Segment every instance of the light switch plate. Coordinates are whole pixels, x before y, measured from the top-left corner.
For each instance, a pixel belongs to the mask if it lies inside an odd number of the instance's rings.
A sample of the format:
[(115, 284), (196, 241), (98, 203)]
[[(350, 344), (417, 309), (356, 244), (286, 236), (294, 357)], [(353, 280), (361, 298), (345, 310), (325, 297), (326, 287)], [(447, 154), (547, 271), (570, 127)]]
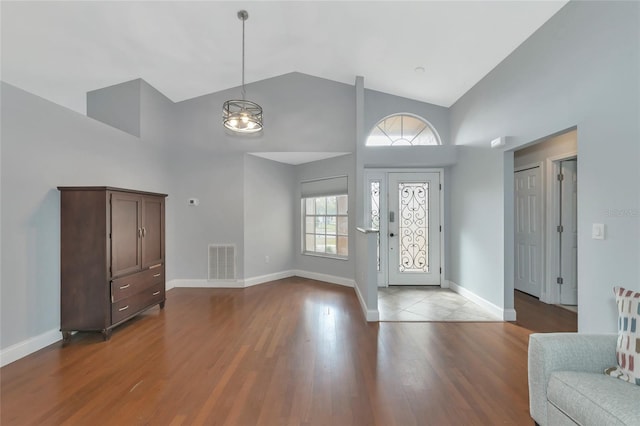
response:
[(592, 239), (597, 239), (604, 240), (605, 238), (605, 225), (603, 224), (594, 223), (592, 226)]

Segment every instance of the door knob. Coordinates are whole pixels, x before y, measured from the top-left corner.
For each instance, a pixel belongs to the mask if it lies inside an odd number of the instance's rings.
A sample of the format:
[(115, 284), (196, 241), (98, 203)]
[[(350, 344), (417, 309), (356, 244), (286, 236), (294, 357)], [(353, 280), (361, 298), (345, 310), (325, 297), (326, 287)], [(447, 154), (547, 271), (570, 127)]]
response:
[(396, 235), (394, 233), (390, 233), (389, 235), (390, 237), (394, 237)]

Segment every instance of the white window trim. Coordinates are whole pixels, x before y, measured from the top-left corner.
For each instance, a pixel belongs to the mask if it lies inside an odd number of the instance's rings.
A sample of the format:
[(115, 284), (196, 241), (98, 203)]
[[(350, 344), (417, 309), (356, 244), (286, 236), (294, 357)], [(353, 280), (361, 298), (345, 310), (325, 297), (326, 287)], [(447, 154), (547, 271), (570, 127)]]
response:
[[(442, 146), (442, 140), (438, 132), (433, 124), (423, 117), (419, 115), (413, 113), (405, 112), (398, 112), (386, 116), (377, 121), (367, 134), (367, 138), (365, 140), (365, 147), (376, 149), (377, 148), (387, 148), (391, 147), (395, 148), (400, 147), (410, 148), (417, 147)], [(436, 138), (437, 144), (433, 145), (368, 145), (367, 142), (371, 134), (376, 128), (380, 123), (394, 116), (410, 116), (415, 118), (421, 121), (427, 125), (430, 129)]]
[[(335, 193), (324, 195), (301, 196), (301, 254), (307, 256), (324, 258), (338, 260), (349, 261), (349, 254), (342, 256), (337, 254), (312, 251), (306, 250), (306, 234), (307, 236), (306, 227), (306, 199), (313, 198), (347, 196), (347, 209), (348, 209), (348, 192), (342, 192), (338, 193)], [(338, 235), (336, 232), (336, 245), (338, 236), (342, 236), (347, 238), (347, 242), (350, 239), (349, 230), (350, 223), (347, 227), (347, 235)], [(336, 218), (341, 217), (346, 217), (349, 223), (349, 212), (347, 210), (347, 214), (335, 214)], [(348, 254), (350, 251), (349, 247), (347, 247)], [(324, 216), (334, 216), (325, 214)], [(318, 216), (317, 214), (312, 216)]]

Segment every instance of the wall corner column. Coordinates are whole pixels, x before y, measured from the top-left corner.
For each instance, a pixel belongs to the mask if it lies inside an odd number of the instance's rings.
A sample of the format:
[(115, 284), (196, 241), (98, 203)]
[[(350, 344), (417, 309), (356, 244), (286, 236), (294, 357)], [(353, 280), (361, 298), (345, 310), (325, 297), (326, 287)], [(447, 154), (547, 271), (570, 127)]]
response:
[[(377, 300), (377, 282), (376, 275), (371, 276), (369, 272), (372, 260), (369, 256), (369, 239), (374, 238), (369, 234), (358, 232), (356, 244), (356, 290), (367, 321), (378, 321)], [(355, 104), (356, 148), (355, 152), (356, 164), (356, 184), (355, 188), (356, 206), (356, 225), (362, 229), (367, 227), (365, 211), (364, 195), (364, 166), (362, 152), (366, 136), (364, 127), (365, 109), (365, 100), (364, 77), (356, 75), (355, 84)]]

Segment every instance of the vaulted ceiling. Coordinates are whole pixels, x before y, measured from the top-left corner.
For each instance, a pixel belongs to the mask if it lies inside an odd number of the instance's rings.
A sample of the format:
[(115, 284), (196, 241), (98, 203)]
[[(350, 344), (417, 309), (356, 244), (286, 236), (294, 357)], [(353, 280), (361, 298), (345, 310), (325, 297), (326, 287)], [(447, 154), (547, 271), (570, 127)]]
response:
[(248, 83), (295, 71), (353, 85), (356, 75), (365, 76), (365, 87), (443, 106), (450, 106), (562, 7), (567, 1), (424, 1), (402, 2), (359, 1), (223, 2), (213, 1), (131, 2), (1, 2), (2, 43), (2, 80), (84, 114), (86, 92), (141, 77), (176, 102), (238, 86), (241, 81), (241, 22), (235, 14), (245, 8), (250, 15), (246, 25), (246, 78)]

